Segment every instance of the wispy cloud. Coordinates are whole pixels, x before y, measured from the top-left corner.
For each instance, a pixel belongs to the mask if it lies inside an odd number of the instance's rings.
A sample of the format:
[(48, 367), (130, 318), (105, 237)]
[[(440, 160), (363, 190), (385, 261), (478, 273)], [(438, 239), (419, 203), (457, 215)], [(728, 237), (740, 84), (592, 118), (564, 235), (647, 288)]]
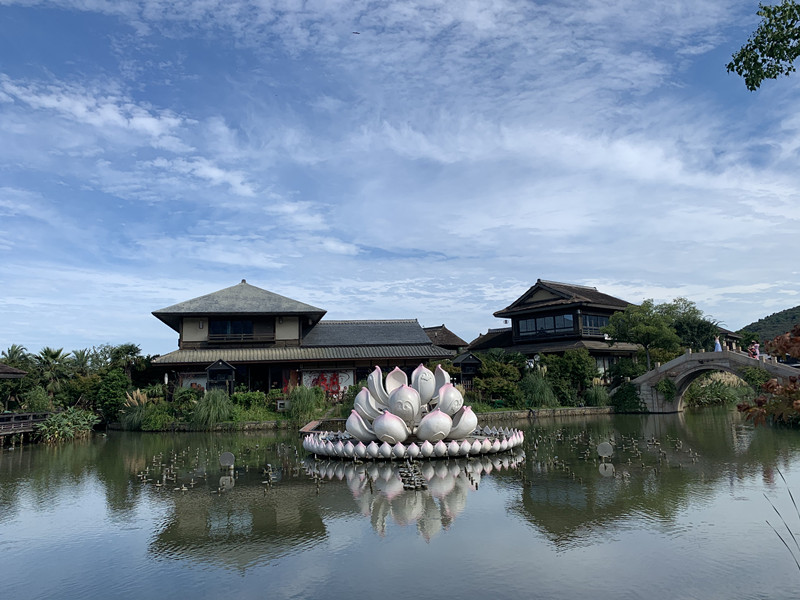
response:
[[(0, 167), (5, 177), (0, 197), (0, 275), (7, 318), (0, 326), (0, 338), (23, 344), (86, 345), (138, 331), (147, 350), (164, 351), (175, 346), (172, 336), (148, 314), (152, 310), (233, 284), (241, 279), (324, 308), (335, 318), (417, 317), (426, 325), (444, 323), (467, 339), (500, 322), (492, 317), (540, 277), (593, 285), (626, 299), (689, 297), (732, 328), (797, 302), (797, 270), (780, 257), (797, 254), (800, 181), (795, 169), (800, 143), (796, 103), (800, 82), (789, 78), (752, 95), (723, 66), (754, 25), (752, 3), (715, 0), (665, 3), (501, 0), (296, 3), (290, 0), (209, 2), (141, 0), (116, 4), (92, 0), (0, 0), (0, 13), (13, 10), (18, 22), (48, 33), (51, 44), (35, 44), (0, 18), (0, 50), (6, 58), (0, 78)], [(73, 28), (54, 27), (53, 15), (70, 13)], [(96, 313), (98, 328), (87, 327), (78, 314)], [(53, 315), (40, 329), (38, 311)]]

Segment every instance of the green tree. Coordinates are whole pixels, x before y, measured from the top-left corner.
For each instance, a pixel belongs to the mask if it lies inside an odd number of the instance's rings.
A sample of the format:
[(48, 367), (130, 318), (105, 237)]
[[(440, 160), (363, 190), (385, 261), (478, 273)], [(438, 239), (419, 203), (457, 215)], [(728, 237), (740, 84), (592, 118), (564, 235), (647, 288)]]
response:
[(609, 324), (600, 330), (609, 336), (609, 343), (620, 342), (626, 342), (639, 344), (645, 349), (647, 365), (647, 370), (651, 370), (651, 362), (650, 349), (655, 348), (661, 348), (667, 350), (678, 348), (681, 340), (671, 325), (667, 316), (657, 309), (652, 299), (647, 299), (640, 306), (630, 305), (623, 311), (615, 313), (610, 317)]
[(655, 307), (658, 312), (665, 316), (679, 337), (683, 346), (695, 350), (713, 350), (714, 337), (719, 334), (719, 326), (717, 322), (705, 316), (695, 303), (683, 297), (679, 297), (671, 302), (660, 304)]
[(8, 349), (3, 351), (0, 354), (0, 362), (12, 367), (23, 370), (29, 370), (33, 365), (32, 358), (25, 347), (17, 344), (12, 344)]
[(84, 376), (89, 373), (91, 356), (91, 351), (88, 349), (78, 349), (71, 352), (70, 365), (73, 371), (78, 375)]
[(96, 395), (96, 406), (106, 422), (112, 422), (117, 418), (118, 414), (126, 399), (125, 394), (130, 386), (130, 381), (121, 368), (115, 368), (110, 370), (102, 376), (97, 388)]
[(30, 372), (33, 368), (33, 360), (25, 347), (17, 344), (12, 344), (9, 348), (0, 353), (0, 362), (8, 366), (28, 372), (27, 375), (19, 379), (4, 379), (0, 380), (0, 402), (2, 402), (2, 410), (7, 412), (14, 401), (21, 408), (23, 395), (33, 389), (36, 379)]
[(49, 347), (44, 347), (35, 357), (36, 365), (45, 388), (52, 399), (59, 390), (60, 391), (63, 380), (68, 377), (68, 364), (69, 353), (64, 353), (62, 348), (56, 349)]
[(543, 356), (543, 361), (546, 367), (546, 377), (550, 382), (562, 405), (568, 406), (577, 404), (583, 397), (584, 393), (591, 385), (594, 378), (598, 376), (598, 371), (595, 359), (591, 357), (586, 348), (566, 350), (563, 355), (552, 354)]
[[(517, 353), (508, 353), (500, 349), (492, 349), (482, 356), (483, 361), (478, 374), (474, 379), (473, 384), (476, 390), (490, 399), (495, 407), (506, 406), (521, 406), (525, 401), (522, 393), (517, 384), (521, 378), (522, 374), (518, 365), (522, 362), (523, 370), (525, 366), (524, 355)], [(523, 360), (518, 360), (521, 355)]]
[(796, 70), (793, 63), (800, 54), (800, 7), (795, 0), (784, 0), (781, 4), (775, 5), (760, 4), (757, 13), (763, 19), (746, 44), (733, 54), (732, 59), (727, 65), (727, 72), (734, 72), (743, 77), (747, 88), (751, 91), (757, 90), (765, 79), (776, 79), (781, 75), (788, 75)]

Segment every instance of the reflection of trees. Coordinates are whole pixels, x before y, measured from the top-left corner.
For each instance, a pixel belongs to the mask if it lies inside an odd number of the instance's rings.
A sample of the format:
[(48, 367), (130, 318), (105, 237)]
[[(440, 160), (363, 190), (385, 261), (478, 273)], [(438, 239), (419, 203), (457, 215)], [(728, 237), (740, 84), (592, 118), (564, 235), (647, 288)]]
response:
[[(731, 478), (741, 478), (761, 472), (768, 478), (775, 463), (787, 463), (799, 453), (796, 432), (753, 428), (743, 424), (737, 412), (707, 409), (698, 413), (666, 415), (637, 415), (545, 422), (530, 427), (525, 433), (527, 462), (523, 481), (515, 484), (520, 486), (521, 502), (508, 509), (519, 513), (558, 546), (566, 547), (579, 543), (591, 543), (591, 538), (637, 514), (659, 521), (669, 521), (689, 503), (701, 500), (714, 489), (714, 482)], [(598, 442), (614, 440), (613, 475), (604, 477), (600, 472), (596, 449)]]

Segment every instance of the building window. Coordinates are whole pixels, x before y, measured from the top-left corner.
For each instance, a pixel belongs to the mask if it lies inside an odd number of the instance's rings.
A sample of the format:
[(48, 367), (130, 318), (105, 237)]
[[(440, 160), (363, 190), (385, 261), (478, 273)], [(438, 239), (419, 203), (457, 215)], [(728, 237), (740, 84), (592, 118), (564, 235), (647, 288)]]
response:
[(538, 336), (540, 335), (569, 334), (574, 332), (574, 314), (565, 314), (523, 319), (519, 321), (519, 332), (521, 336)]
[(242, 340), (252, 338), (253, 332), (253, 322), (248, 320), (209, 320), (209, 329), (210, 339), (237, 339)]
[(609, 324), (609, 316), (592, 315), (584, 314), (582, 317), (582, 327), (584, 335), (602, 335), (601, 328)]

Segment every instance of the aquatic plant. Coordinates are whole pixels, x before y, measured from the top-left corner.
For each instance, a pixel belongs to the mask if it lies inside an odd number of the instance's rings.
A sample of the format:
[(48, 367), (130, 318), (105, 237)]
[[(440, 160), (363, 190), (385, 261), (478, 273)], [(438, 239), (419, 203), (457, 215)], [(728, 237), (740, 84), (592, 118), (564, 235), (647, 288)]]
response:
[(51, 415), (47, 420), (37, 427), (36, 435), (42, 442), (53, 444), (88, 436), (96, 424), (100, 422), (100, 418), (92, 412), (71, 407), (65, 411)]

